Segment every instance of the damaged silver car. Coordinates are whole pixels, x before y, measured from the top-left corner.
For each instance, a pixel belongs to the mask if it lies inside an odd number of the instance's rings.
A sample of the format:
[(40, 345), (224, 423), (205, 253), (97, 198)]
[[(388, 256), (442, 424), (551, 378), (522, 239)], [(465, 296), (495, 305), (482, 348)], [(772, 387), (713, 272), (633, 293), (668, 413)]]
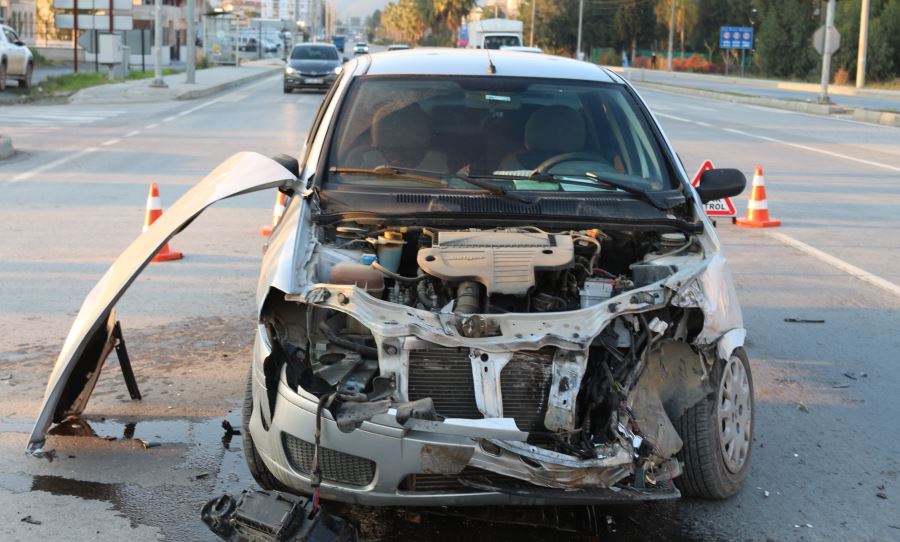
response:
[(253, 475), (261, 485), (340, 501), (384, 505), (573, 504), (674, 498), (683, 495), (723, 499), (738, 492), (749, 468), (754, 426), (753, 390), (740, 310), (721, 246), (701, 204), (743, 191), (746, 180), (738, 170), (709, 170), (695, 189), (648, 108), (625, 80), (597, 66), (562, 58), (513, 52), (422, 49), (361, 57), (347, 63), (319, 109), (300, 160), (270, 160), (255, 154), (238, 154), (204, 179), (126, 250), (89, 295), (63, 348), (29, 446), (38, 451), (50, 425), (82, 411), (106, 357), (118, 342), (113, 305), (156, 250), (213, 201), (276, 186), (291, 198), (266, 248), (257, 295), (259, 314), (244, 407), (244, 452)]

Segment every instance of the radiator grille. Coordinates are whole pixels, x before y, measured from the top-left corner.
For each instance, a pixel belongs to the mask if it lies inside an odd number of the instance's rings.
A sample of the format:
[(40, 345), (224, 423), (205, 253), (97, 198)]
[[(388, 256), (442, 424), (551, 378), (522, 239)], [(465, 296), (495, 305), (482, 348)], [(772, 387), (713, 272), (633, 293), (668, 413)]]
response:
[[(354, 486), (366, 486), (374, 480), (376, 463), (368, 459), (322, 447), (319, 448), (319, 459), (323, 480)], [(309, 475), (314, 451), (314, 444), (308, 442), (283, 432), (282, 437), (285, 453), (293, 469), (305, 475)]]
[(410, 401), (431, 397), (434, 403), (437, 413), (448, 418), (479, 419), (483, 417), (476, 404), (471, 362), (468, 356), (468, 350), (462, 349), (443, 348), (437, 349), (414, 350), (409, 353), (408, 395)]
[(552, 362), (550, 358), (540, 357), (523, 354), (516, 354), (508, 363), (501, 372), (500, 379), (504, 417), (510, 417), (514, 419), (518, 428), (523, 431), (545, 431), (544, 420), (546, 411), (551, 379)]
[(481, 492), (482, 490), (469, 487), (459, 481), (468, 479), (498, 484), (509, 483), (511, 479), (503, 475), (484, 470), (476, 467), (466, 466), (459, 474), (413, 474), (406, 477), (399, 488), (403, 491), (414, 492), (442, 492), (457, 493), (461, 492), (472, 493)]

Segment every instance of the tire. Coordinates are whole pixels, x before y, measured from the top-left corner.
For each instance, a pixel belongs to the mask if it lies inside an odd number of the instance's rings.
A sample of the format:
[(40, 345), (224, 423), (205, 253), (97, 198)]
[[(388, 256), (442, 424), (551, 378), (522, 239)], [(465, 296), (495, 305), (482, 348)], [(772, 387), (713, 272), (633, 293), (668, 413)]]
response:
[(0, 64), (0, 91), (4, 91), (6, 88), (7, 82), (7, 66), (5, 60)]
[[(744, 350), (738, 347), (727, 361), (720, 360), (715, 365), (710, 375), (711, 380), (716, 383), (714, 393), (688, 409), (676, 424), (684, 444), (679, 456), (684, 468), (684, 473), (674, 481), (684, 496), (717, 500), (726, 499), (738, 493), (748, 472), (751, 458), (755, 420), (752, 377), (748, 358)], [(725, 438), (726, 433), (734, 436), (730, 441)], [(731, 442), (730, 449), (722, 442)]]
[(292, 94), (294, 90), (288, 87), (284, 87), (282, 91), (286, 94)]
[(25, 75), (19, 81), (19, 87), (22, 88), (27, 89), (31, 88), (32, 84), (33, 70), (33, 66), (30, 61), (27, 65)]
[(242, 410), (242, 416), (241, 433), (243, 445), (244, 456), (250, 472), (256, 482), (264, 489), (270, 490), (289, 491), (269, 470), (265, 465), (256, 451), (249, 429), (249, 424), (253, 409), (252, 384), (252, 365), (248, 374), (247, 382)]

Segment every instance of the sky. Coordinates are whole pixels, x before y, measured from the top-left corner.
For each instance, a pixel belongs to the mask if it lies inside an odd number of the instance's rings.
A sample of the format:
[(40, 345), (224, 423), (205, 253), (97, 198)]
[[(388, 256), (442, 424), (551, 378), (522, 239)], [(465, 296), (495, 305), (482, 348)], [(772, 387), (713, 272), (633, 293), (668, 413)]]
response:
[(382, 9), (388, 2), (388, 0), (336, 0), (335, 2), (337, 9), (338, 17), (342, 19), (357, 16), (363, 18), (370, 14), (377, 9)]

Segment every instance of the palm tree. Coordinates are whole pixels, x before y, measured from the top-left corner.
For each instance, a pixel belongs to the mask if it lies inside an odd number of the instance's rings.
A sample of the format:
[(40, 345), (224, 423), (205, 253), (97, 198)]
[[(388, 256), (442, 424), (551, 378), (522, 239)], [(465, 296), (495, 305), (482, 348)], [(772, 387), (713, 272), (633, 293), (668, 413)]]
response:
[(455, 35), (458, 31), (462, 23), (462, 19), (466, 16), (476, 7), (477, 0), (433, 0), (432, 19), (432, 27), (437, 33), (445, 29), (450, 31), (451, 35)]

